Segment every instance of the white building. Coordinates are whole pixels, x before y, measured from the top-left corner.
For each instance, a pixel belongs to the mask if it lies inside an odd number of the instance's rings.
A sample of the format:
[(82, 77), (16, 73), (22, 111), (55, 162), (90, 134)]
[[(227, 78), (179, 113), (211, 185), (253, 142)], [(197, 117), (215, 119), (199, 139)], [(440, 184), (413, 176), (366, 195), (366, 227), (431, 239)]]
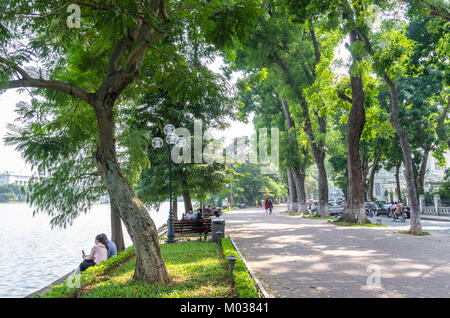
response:
[(27, 185), (29, 181), (31, 178), (31, 176), (22, 175), (16, 174), (12, 172), (2, 172), (4, 173), (0, 173), (0, 185), (5, 184)]
[[(395, 167), (389, 171), (382, 169), (376, 173), (374, 180), (374, 197), (379, 200), (384, 201), (398, 200), (396, 192)], [(444, 154), (446, 163), (445, 166), (440, 167), (436, 159), (430, 154), (427, 164), (424, 186), (426, 191), (438, 188), (444, 177), (446, 169), (450, 168), (450, 152), (448, 151)], [(400, 169), (400, 173), (399, 175), (401, 192), (405, 194), (407, 193), (407, 187), (404, 175), (404, 168), (402, 164)]]

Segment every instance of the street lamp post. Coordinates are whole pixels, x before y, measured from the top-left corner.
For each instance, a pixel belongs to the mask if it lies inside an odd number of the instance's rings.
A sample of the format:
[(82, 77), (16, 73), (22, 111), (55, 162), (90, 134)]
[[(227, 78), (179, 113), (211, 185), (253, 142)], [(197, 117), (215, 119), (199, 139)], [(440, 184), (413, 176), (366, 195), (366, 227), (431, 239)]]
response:
[[(168, 154), (169, 176), (169, 216), (167, 224), (168, 228), (167, 239), (167, 243), (176, 243), (175, 237), (173, 221), (174, 221), (173, 216), (172, 188), (172, 159), (171, 154), (173, 145), (182, 148), (186, 143), (185, 139), (181, 137), (177, 139), (177, 135), (173, 132), (175, 132), (175, 126), (169, 124), (164, 127), (164, 132), (166, 135), (166, 141), (168, 145)], [(154, 148), (161, 148), (163, 144), (163, 139), (157, 137), (152, 140), (152, 144)]]

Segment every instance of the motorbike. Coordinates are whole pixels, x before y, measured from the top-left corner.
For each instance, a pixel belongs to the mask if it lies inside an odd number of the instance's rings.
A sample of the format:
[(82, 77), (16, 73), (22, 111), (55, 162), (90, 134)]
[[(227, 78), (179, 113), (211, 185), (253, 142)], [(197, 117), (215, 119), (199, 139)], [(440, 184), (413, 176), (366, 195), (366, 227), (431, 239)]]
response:
[(374, 209), (366, 209), (366, 214), (368, 217), (372, 217), (376, 216), (376, 210)]
[[(392, 211), (389, 212), (388, 217), (393, 216), (393, 221), (397, 221), (398, 220), (402, 222), (405, 222), (407, 217), (406, 213), (402, 210), (403, 211), (398, 212), (396, 216), (394, 213), (394, 211), (390, 212)], [(389, 215), (390, 213), (390, 216)]]

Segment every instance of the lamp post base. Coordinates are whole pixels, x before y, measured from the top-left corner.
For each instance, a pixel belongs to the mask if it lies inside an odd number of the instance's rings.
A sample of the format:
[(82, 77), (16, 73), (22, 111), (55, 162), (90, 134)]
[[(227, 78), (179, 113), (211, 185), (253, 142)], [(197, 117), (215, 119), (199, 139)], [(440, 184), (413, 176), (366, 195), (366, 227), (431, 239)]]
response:
[(176, 243), (176, 240), (173, 238), (168, 238), (166, 242), (166, 243), (171, 244), (172, 243)]

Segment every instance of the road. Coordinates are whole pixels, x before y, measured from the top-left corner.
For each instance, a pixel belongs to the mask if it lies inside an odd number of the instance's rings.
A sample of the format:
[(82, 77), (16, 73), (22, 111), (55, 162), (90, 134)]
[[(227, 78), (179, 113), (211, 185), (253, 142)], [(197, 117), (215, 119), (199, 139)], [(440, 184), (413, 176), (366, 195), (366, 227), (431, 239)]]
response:
[[(423, 231), (426, 231), (432, 233), (442, 234), (446, 234), (450, 235), (450, 222), (446, 221), (441, 221), (421, 220)], [(410, 219), (408, 219), (403, 223), (399, 221), (393, 221), (392, 218), (388, 218), (385, 216), (378, 216), (371, 219), (372, 223), (376, 223), (377, 219), (382, 219), (383, 224), (387, 225), (393, 229), (398, 231), (409, 230), (410, 224)]]
[[(433, 231), (431, 236), (418, 237), (396, 233), (400, 230), (409, 228), (407, 223), (378, 228), (342, 227), (328, 224), (323, 220), (315, 220), (279, 214), (285, 208), (276, 207), (273, 215), (266, 215), (262, 209), (246, 209), (225, 213), (226, 225), (226, 232), (236, 243), (256, 274), (270, 294), (275, 297), (450, 297), (450, 235), (437, 233), (449, 225), (424, 220), (424, 230)], [(393, 221), (382, 219), (388, 225)]]

